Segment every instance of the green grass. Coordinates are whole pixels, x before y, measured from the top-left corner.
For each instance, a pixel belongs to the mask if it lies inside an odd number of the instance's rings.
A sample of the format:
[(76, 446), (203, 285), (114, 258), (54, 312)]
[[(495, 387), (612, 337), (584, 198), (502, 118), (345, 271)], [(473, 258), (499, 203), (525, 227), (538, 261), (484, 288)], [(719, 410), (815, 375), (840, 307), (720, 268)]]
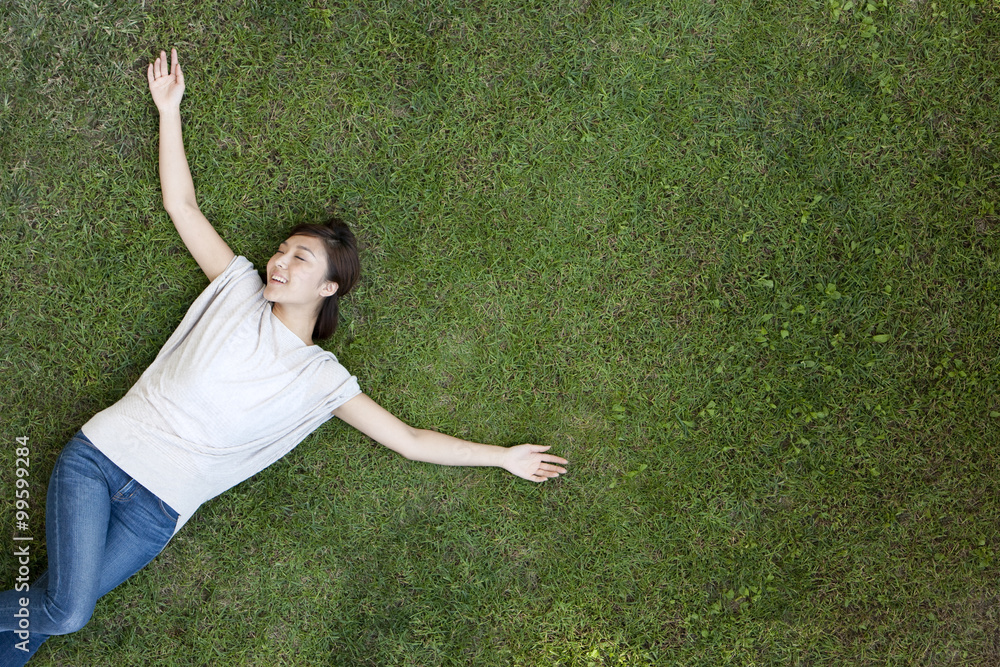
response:
[[(84, 631), (46, 643), (33, 665), (983, 665), (1000, 663), (1000, 485), (998, 359), (1000, 232), (996, 145), (1000, 11), (993, 1), (766, 2), (723, 0), (652, 2), (265, 2), (65, 3), (13, 0), (0, 9), (0, 347), (2, 436), (6, 443), (0, 524), (13, 533), (13, 438), (29, 435), (32, 450), (33, 532), (41, 536), (45, 480), (63, 443), (94, 413), (118, 399), (149, 363), (205, 282), (161, 209), (156, 167), (157, 115), (145, 89), (145, 66), (160, 48), (178, 47), (189, 83), (183, 110), (187, 148), (202, 208), (235, 250), (261, 264), (292, 224), (336, 212), (352, 223), (363, 243), (364, 278), (329, 346), (375, 399), (412, 424), (496, 444), (542, 442), (573, 462), (570, 475), (538, 487), (495, 470), (444, 468), (405, 462), (340, 423), (329, 423), (273, 467), (203, 507), (153, 564), (103, 600)], [(2, 548), (0, 585), (12, 585), (16, 561)]]

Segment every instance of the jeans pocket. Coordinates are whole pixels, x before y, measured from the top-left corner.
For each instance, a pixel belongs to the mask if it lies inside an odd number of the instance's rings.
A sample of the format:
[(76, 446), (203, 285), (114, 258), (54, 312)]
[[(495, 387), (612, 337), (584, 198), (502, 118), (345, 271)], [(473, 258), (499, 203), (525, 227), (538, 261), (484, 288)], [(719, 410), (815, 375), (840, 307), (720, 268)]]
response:
[(126, 484), (120, 488), (112, 498), (112, 501), (127, 501), (131, 499), (137, 491), (138, 484), (135, 480), (130, 478)]
[(157, 498), (160, 510), (165, 516), (175, 524), (179, 517), (179, 513), (174, 510), (161, 499)]
[(85, 435), (81, 429), (71, 437), (70, 441), (77, 440), (81, 442), (89, 447), (93, 449), (98, 449), (89, 438)]

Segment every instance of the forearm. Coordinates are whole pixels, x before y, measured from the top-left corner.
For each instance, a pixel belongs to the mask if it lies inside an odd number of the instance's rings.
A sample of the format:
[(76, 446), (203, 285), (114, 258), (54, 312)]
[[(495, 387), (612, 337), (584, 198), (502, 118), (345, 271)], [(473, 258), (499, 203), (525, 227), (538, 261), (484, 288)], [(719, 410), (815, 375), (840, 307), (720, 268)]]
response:
[(568, 463), (565, 459), (544, 453), (550, 448), (527, 443), (508, 447), (499, 447), (470, 442), (429, 430), (417, 429), (409, 426), (387, 411), (365, 394), (359, 394), (334, 410), (334, 415), (358, 429), (376, 441), (411, 460), (454, 466), (490, 466), (501, 467), (515, 475), (534, 482), (540, 482), (566, 472), (565, 468), (555, 465)]
[(504, 455), (508, 448), (470, 442), (430, 430), (414, 429), (413, 445), (402, 452), (408, 459), (442, 465), (459, 466), (502, 466)]
[(181, 117), (179, 108), (160, 113), (159, 152), (159, 170), (164, 207), (170, 213), (188, 208), (197, 208), (196, 195), (183, 144)]

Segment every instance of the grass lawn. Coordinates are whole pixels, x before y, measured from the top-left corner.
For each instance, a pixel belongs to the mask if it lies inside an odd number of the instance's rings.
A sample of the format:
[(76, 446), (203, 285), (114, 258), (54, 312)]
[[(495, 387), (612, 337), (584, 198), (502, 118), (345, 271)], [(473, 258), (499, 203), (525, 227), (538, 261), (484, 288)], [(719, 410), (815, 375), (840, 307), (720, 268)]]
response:
[(122, 396), (150, 362), (206, 282), (161, 208), (157, 170), (157, 115), (146, 90), (145, 67), (161, 48), (178, 47), (187, 80), (184, 113), (187, 150), (203, 210), (235, 251), (262, 265), (291, 225), (337, 213), (352, 224), (363, 244), (364, 281), (344, 305), (343, 327), (327, 345), (378, 402), (414, 425), (494, 444), (541, 443), (571, 460), (571, 473), (539, 487), (494, 469), (445, 468), (405, 461), (334, 419), (274, 466), (204, 506), (152, 565), (105, 598), (84, 630), (45, 644), (32, 665), (1000, 665), (1000, 420), (998, 98), (1000, 7), (994, 0), (807, 0), (785, 3), (737, 0), (463, 2), (446, 0), (107, 2), (6, 0), (0, 11), (0, 435), (6, 445), (0, 467), (0, 586), (13, 586), (15, 438), (30, 438), (34, 573), (44, 569), (44, 490), (60, 447), (90, 416)]

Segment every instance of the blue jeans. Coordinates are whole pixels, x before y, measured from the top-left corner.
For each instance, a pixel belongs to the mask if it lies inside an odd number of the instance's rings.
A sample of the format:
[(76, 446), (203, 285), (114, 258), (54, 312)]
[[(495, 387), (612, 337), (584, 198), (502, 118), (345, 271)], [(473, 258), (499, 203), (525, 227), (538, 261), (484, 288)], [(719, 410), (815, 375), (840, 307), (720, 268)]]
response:
[[(49, 481), (46, 506), (46, 543), (49, 568), (25, 591), (10, 590), (0, 593), (0, 667), (24, 665), (48, 636), (75, 632), (89, 621), (97, 600), (150, 562), (167, 544), (176, 526), (178, 513), (130, 477), (94, 447), (81, 431), (71, 439), (58, 458)], [(25, 615), (27, 609), (27, 632), (23, 626)], [(27, 599), (27, 606), (22, 609), (21, 600)], [(17, 547), (34, 542), (17, 542)]]

